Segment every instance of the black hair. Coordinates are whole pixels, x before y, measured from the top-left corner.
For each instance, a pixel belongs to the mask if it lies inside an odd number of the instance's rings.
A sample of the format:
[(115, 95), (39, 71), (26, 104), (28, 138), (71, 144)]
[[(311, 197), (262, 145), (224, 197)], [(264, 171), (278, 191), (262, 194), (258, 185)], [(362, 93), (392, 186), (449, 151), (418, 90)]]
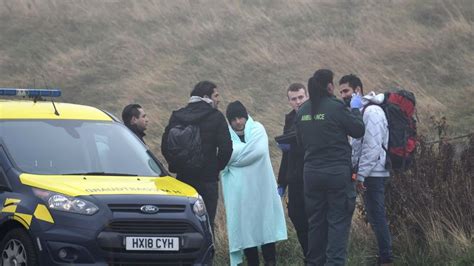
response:
[(305, 94), (306, 93), (306, 89), (304, 85), (300, 83), (294, 83), (290, 85), (287, 90), (287, 95), (290, 91), (295, 92), (296, 92), (302, 89), (305, 90)]
[(349, 74), (344, 76), (340, 79), (339, 84), (340, 85), (347, 83), (348, 83), (349, 87), (351, 87), (354, 91), (355, 93), (355, 89), (359, 86), (361, 90), (361, 94), (363, 94), (363, 85), (360, 79), (360, 78), (353, 74)]
[(140, 114), (139, 108), (143, 108), (138, 104), (129, 104), (123, 109), (122, 114), (122, 120), (127, 127), (131, 126), (130, 125), (130, 122), (132, 118), (132, 117), (139, 118)]
[(202, 97), (207, 96), (210, 98), (212, 97), (210, 96), (214, 93), (214, 89), (218, 86), (212, 82), (208, 81), (199, 81), (194, 87), (194, 88), (190, 94), (190, 96), (197, 96)]
[(227, 106), (226, 115), (227, 118), (230, 124), (235, 118), (244, 118), (248, 119), (248, 113), (245, 107), (239, 100), (232, 102)]
[(314, 116), (319, 106), (320, 102), (322, 98), (331, 96), (328, 90), (328, 84), (333, 84), (333, 80), (334, 74), (331, 70), (327, 69), (318, 69), (314, 74), (308, 81), (308, 89), (309, 97), (311, 101), (311, 110), (312, 116)]

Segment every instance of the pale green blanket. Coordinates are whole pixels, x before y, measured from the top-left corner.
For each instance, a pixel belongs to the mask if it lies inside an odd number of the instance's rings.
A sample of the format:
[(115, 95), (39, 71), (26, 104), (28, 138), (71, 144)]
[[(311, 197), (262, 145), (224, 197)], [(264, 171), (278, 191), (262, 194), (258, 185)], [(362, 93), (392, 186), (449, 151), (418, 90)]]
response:
[(241, 141), (235, 132), (229, 127), (233, 144), (233, 151), (232, 156), (227, 166), (222, 172), (222, 183), (227, 222), (230, 257), (231, 265), (237, 265), (242, 262), (243, 249), (287, 239), (286, 224), (281, 200), (277, 192), (277, 186), (269, 154), (268, 137), (262, 124), (249, 117), (245, 129), (245, 143)]

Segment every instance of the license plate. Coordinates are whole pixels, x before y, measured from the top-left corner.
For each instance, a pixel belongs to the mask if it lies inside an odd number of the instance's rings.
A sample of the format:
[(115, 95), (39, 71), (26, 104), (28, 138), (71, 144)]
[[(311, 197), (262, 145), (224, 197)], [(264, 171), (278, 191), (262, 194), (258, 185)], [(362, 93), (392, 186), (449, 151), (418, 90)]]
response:
[(126, 246), (126, 250), (138, 250), (159, 251), (179, 251), (179, 237), (127, 237), (125, 242)]

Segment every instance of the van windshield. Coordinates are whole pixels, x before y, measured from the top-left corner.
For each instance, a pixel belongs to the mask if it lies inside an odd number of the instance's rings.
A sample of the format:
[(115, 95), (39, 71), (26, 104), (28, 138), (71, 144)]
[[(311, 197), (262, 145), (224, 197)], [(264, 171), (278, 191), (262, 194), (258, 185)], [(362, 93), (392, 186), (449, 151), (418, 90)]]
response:
[(20, 171), (35, 174), (62, 175), (66, 174), (103, 175), (157, 176), (161, 175), (161, 169), (148, 151), (146, 147), (128, 128), (118, 122), (70, 120), (9, 120), (0, 122), (0, 139), (5, 145), (15, 164)]

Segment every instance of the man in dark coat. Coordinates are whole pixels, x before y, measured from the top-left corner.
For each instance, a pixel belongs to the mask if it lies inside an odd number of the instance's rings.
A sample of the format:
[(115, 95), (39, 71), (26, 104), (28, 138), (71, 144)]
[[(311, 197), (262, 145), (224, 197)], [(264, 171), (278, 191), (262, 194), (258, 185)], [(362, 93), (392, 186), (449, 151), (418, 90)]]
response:
[[(287, 201), (288, 214), (295, 228), (299, 242), (302, 248), (304, 257), (307, 251), (308, 241), (308, 224), (304, 206), (303, 168), (304, 166), (304, 151), (302, 147), (296, 143), (296, 137), (293, 142), (288, 144), (278, 144), (283, 153), (278, 178), (278, 191), (281, 197), (284, 196), (286, 188), (288, 188), (288, 203)], [(308, 99), (308, 95), (305, 86), (299, 83), (292, 83), (287, 90), (288, 101), (293, 110), (285, 116), (284, 134), (291, 134), (295, 132), (295, 122), (296, 114), (302, 104)]]
[[(218, 197), (218, 188), (219, 172), (224, 169), (230, 158), (232, 153), (232, 144), (226, 120), (224, 116), (217, 108), (219, 101), (219, 94), (215, 84), (208, 81), (202, 81), (195, 85), (187, 106), (173, 112), (163, 135), (161, 147), (164, 156), (168, 163), (170, 172), (177, 173), (177, 179), (194, 187), (203, 198), (206, 206), (212, 228), (214, 224), (214, 220), (216, 213)], [(201, 150), (204, 160), (201, 168), (188, 168), (181, 163), (173, 161), (169, 148), (168, 141), (169, 130), (179, 124), (189, 125), (193, 124), (199, 127), (201, 142)]]

